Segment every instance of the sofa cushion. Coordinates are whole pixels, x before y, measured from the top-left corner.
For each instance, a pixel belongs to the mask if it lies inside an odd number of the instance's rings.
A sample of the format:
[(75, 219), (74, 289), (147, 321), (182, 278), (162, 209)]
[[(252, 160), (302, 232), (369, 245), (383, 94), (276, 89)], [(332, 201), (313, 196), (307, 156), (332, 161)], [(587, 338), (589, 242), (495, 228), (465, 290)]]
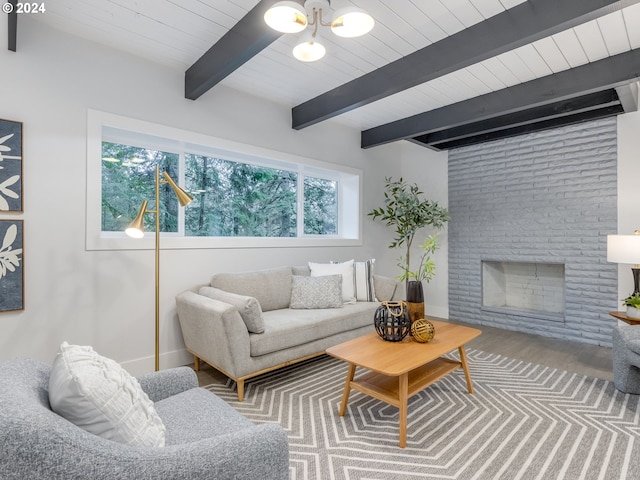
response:
[(342, 285), (342, 275), (331, 275), (314, 277), (310, 276), (302, 276), (292, 275), (292, 289), (290, 307), (292, 309), (313, 309), (338, 308), (343, 306)]
[(343, 276), (342, 285), (343, 301), (348, 304), (356, 302), (355, 293), (353, 264), (354, 266), (354, 260), (350, 260), (342, 263), (330, 263), (326, 264), (309, 262), (310, 274), (313, 277), (339, 274)]
[(261, 307), (257, 299), (251, 296), (241, 295), (225, 291), (217, 288), (204, 286), (199, 289), (199, 294), (217, 300), (230, 304), (236, 307), (246, 326), (248, 331), (252, 333), (260, 333), (264, 332), (264, 324)]
[(371, 325), (371, 331), (374, 331), (373, 323), (375, 310), (380, 304), (375, 302), (359, 302), (352, 304), (347, 304), (338, 309), (296, 310), (292, 309), (264, 312), (265, 332), (260, 335), (250, 335), (250, 356), (258, 356), (286, 349), (348, 331)]
[(374, 275), (375, 293), (377, 301), (381, 302), (384, 301), (388, 301), (394, 299), (399, 282), (394, 279), (387, 277), (376, 275)]
[(135, 378), (130, 375), (117, 363), (96, 353), (91, 347), (71, 345), (64, 341), (52, 365), (49, 381), (49, 399), (52, 410), (76, 425), (96, 435), (110, 440), (135, 446), (160, 447), (165, 446), (165, 428), (152, 403)]
[(220, 273), (213, 276), (211, 282), (211, 286), (229, 292), (241, 295), (251, 296), (257, 299), (263, 312), (285, 308), (289, 307), (291, 295), (292, 272), (290, 267), (282, 267), (272, 269), (240, 273)]
[(293, 275), (306, 276), (310, 276), (310, 269), (308, 263), (307, 265), (293, 266), (292, 269), (292, 273)]

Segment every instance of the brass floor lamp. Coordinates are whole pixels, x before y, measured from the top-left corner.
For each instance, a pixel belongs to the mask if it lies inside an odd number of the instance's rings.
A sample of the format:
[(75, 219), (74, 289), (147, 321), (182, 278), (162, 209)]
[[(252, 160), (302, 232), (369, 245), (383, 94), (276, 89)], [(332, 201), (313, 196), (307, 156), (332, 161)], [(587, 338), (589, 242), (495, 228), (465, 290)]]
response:
[(145, 214), (155, 214), (155, 370), (159, 371), (159, 340), (160, 336), (159, 307), (160, 253), (160, 197), (159, 193), (161, 184), (169, 184), (172, 188), (179, 202), (180, 206), (184, 207), (193, 201), (193, 198), (173, 181), (167, 172), (163, 172), (164, 180), (160, 180), (159, 167), (155, 167), (155, 210), (147, 210), (147, 200), (143, 201), (138, 214), (124, 232), (129, 236), (135, 238), (141, 238), (144, 236), (143, 219)]

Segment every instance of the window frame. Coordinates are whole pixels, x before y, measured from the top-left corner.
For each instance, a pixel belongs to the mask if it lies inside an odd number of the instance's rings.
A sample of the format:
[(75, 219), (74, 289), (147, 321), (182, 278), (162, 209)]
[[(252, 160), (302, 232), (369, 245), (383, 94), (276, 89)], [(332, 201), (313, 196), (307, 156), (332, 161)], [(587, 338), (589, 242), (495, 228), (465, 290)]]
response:
[[(183, 151), (210, 155), (214, 152), (231, 155), (229, 160), (242, 161), (250, 159), (252, 163), (277, 168), (284, 168), (298, 172), (298, 183), (303, 183), (304, 176), (326, 178), (338, 180), (338, 235), (305, 235), (298, 237), (184, 237), (184, 210), (180, 209), (179, 233), (161, 233), (161, 249), (256, 248), (306, 247), (319, 246), (362, 246), (363, 176), (361, 170), (349, 167), (202, 134), (100, 111), (88, 109), (87, 118), (87, 147), (86, 250), (138, 250), (155, 248), (154, 232), (146, 232), (143, 239), (131, 239), (122, 232), (101, 232), (101, 215), (102, 187), (101, 183), (103, 127), (110, 127), (127, 133), (134, 142), (136, 138), (155, 137), (160, 141), (152, 146), (167, 151), (176, 151), (176, 145), (180, 146), (180, 161), (184, 165)], [(181, 168), (177, 183), (184, 186), (184, 169)], [(299, 211), (304, 207), (298, 202)]]

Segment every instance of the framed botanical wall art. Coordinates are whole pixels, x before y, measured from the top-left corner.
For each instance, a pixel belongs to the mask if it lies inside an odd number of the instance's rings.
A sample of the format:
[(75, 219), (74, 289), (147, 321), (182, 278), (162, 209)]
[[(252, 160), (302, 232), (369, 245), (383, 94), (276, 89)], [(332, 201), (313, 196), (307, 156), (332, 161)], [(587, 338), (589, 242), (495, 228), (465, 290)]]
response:
[(23, 253), (23, 220), (0, 220), (0, 312), (24, 310), (24, 276)]
[(23, 126), (21, 122), (0, 119), (0, 212), (23, 212), (23, 191), (22, 193), (23, 177)]

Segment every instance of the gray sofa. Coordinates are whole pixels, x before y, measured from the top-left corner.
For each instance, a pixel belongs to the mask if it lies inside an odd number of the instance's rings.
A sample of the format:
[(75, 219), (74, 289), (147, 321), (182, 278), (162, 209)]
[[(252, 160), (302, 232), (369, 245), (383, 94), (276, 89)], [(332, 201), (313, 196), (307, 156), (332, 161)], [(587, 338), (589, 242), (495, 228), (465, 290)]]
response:
[[(326, 348), (375, 330), (373, 320), (378, 301), (359, 301), (336, 308), (308, 309), (289, 309), (294, 277), (310, 275), (309, 267), (298, 267), (284, 267), (251, 272), (218, 274), (213, 276), (210, 285), (183, 292), (176, 297), (178, 315), (186, 347), (194, 355), (196, 370), (201, 360), (237, 382), (238, 400), (243, 401), (245, 379), (309, 358), (323, 354)], [(377, 300), (381, 301), (402, 298), (403, 291), (399, 281), (374, 274), (373, 279)], [(257, 319), (261, 324), (257, 327), (252, 322)]]
[(273, 424), (254, 425), (214, 394), (197, 386), (197, 377), (191, 368), (184, 367), (157, 372), (141, 377), (139, 383), (153, 402), (166, 427), (166, 446), (162, 448), (133, 447), (96, 436), (76, 426), (51, 410), (48, 398), (50, 365), (30, 359), (14, 359), (0, 363), (0, 476), (2, 480), (71, 479), (103, 480), (124, 479), (138, 480), (153, 479), (289, 479), (288, 440), (281, 426)]

